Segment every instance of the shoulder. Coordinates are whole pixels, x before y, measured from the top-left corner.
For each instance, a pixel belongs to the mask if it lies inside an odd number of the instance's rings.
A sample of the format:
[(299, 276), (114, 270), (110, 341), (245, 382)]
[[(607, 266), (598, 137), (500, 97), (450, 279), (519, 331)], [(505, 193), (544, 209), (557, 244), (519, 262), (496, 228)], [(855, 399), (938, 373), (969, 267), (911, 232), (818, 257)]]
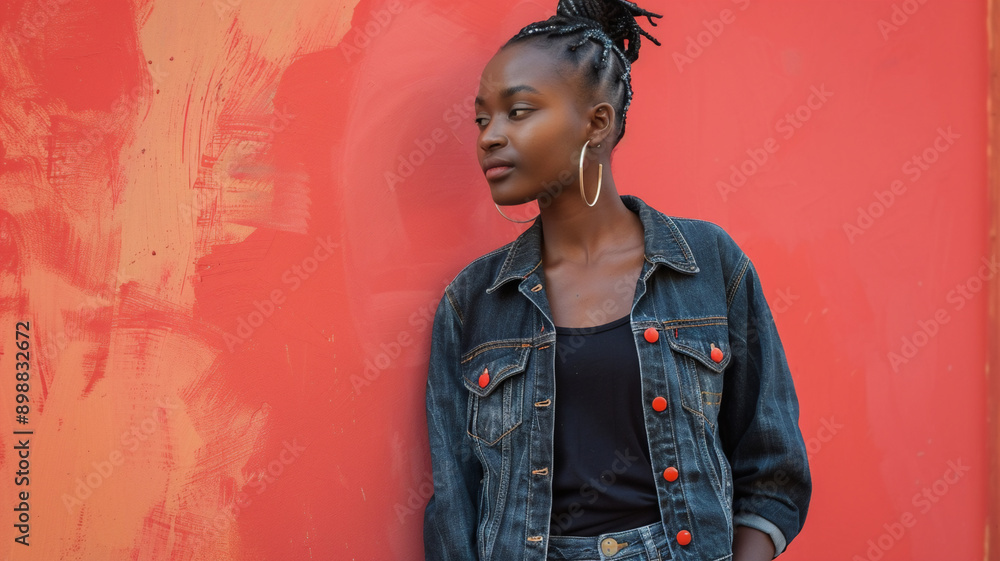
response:
[(736, 266), (747, 257), (735, 239), (720, 225), (710, 220), (698, 218), (668, 215), (650, 206), (657, 218), (672, 226), (671, 231), (676, 230), (675, 241), (682, 246), (687, 246), (691, 251), (700, 267), (702, 261), (717, 258), (727, 264), (729, 269)]
[(445, 297), (451, 299), (453, 305), (464, 308), (474, 294), (483, 294), (492, 284), (499, 274), (516, 240), (515, 240), (479, 256), (461, 268), (445, 288)]
[(504, 245), (477, 257), (460, 269), (448, 286), (456, 290), (467, 285), (481, 285), (484, 290), (491, 285), (506, 260), (515, 241), (511, 241)]
[(749, 258), (740, 246), (725, 228), (712, 221), (698, 218), (668, 215), (653, 208), (656, 219), (664, 221), (674, 238), (671, 243), (675, 243), (692, 258), (700, 271), (693, 277), (699, 282), (718, 283), (720, 279), (730, 297), (744, 278), (751, 265)]
[(689, 217), (670, 216), (664, 215), (672, 220), (685, 237), (689, 244), (698, 244), (706, 242), (729, 244), (735, 245), (735, 242), (728, 232), (721, 226), (714, 222), (708, 220)]
[(696, 255), (708, 252), (716, 252), (726, 260), (738, 262), (746, 257), (742, 249), (728, 231), (718, 224), (709, 220), (683, 217), (672, 217), (688, 244)]

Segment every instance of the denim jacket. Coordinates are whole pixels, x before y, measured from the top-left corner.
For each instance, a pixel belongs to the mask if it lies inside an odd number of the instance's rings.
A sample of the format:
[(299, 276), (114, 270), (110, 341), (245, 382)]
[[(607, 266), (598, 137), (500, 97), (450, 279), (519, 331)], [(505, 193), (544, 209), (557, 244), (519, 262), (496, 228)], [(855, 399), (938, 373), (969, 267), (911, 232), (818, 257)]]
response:
[[(812, 491), (806, 448), (798, 424), (798, 402), (784, 351), (753, 263), (722, 228), (708, 221), (666, 216), (633, 195), (620, 198), (640, 218), (644, 231), (644, 262), (634, 293), (630, 322), (639, 356), (643, 411), (662, 523), (670, 541), (670, 558), (676, 561), (731, 560), (734, 524), (756, 528), (771, 536), (778, 556), (802, 528)], [(426, 398), (434, 490), (424, 512), (424, 542), (427, 561), (545, 561), (550, 525), (555, 395), (555, 330), (546, 294), (541, 259), (541, 223), (539, 219), (512, 242), (471, 262), (448, 284), (434, 317)]]

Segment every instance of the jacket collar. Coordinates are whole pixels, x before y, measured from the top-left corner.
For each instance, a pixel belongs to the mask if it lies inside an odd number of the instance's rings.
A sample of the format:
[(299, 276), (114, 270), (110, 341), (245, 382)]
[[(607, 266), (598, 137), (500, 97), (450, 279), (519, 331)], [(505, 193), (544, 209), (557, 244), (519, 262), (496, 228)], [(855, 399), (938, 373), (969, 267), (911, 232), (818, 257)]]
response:
[[(644, 230), (644, 254), (646, 260), (653, 264), (662, 263), (682, 273), (692, 274), (700, 271), (689, 246), (674, 221), (668, 216), (652, 208), (641, 199), (633, 195), (619, 195), (626, 207), (638, 214)], [(506, 258), (494, 282), (485, 292), (490, 293), (509, 280), (525, 278), (541, 265), (541, 219), (537, 218), (532, 225), (514, 240), (508, 249)]]

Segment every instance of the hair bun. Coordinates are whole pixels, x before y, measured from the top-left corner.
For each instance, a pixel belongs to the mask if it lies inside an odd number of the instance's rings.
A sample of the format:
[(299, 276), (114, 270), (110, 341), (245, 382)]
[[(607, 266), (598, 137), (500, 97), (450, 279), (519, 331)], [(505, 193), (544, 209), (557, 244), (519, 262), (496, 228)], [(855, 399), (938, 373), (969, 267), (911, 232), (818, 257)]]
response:
[[(652, 17), (662, 18), (663, 16), (645, 10), (626, 0), (559, 0), (556, 11), (557, 15), (589, 19), (596, 23), (624, 53), (630, 62), (634, 62), (638, 57), (641, 36), (645, 36), (655, 44), (660, 45), (658, 41), (639, 26), (635, 18), (646, 17), (652, 26), (657, 26)], [(627, 49), (624, 43), (628, 40)]]

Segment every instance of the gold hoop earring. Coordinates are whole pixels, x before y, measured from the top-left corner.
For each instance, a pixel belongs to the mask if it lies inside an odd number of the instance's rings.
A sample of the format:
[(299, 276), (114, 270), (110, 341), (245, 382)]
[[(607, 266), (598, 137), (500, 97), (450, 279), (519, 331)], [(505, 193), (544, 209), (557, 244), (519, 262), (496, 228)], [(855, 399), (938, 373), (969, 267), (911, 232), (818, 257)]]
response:
[(509, 221), (517, 223), (525, 223), (534, 221), (540, 214), (530, 219), (526, 220), (516, 220), (511, 218), (504, 214), (498, 205), (494, 203), (497, 210), (503, 217)]
[(592, 203), (587, 201), (584, 185), (584, 180), (583, 165), (586, 148), (589, 143), (589, 138), (581, 151), (581, 154), (579, 164), (579, 179), (581, 196), (586, 204), (591, 207), (595, 205), (599, 197), (603, 178), (603, 164), (599, 164), (599, 177), (597, 191), (594, 201)]

